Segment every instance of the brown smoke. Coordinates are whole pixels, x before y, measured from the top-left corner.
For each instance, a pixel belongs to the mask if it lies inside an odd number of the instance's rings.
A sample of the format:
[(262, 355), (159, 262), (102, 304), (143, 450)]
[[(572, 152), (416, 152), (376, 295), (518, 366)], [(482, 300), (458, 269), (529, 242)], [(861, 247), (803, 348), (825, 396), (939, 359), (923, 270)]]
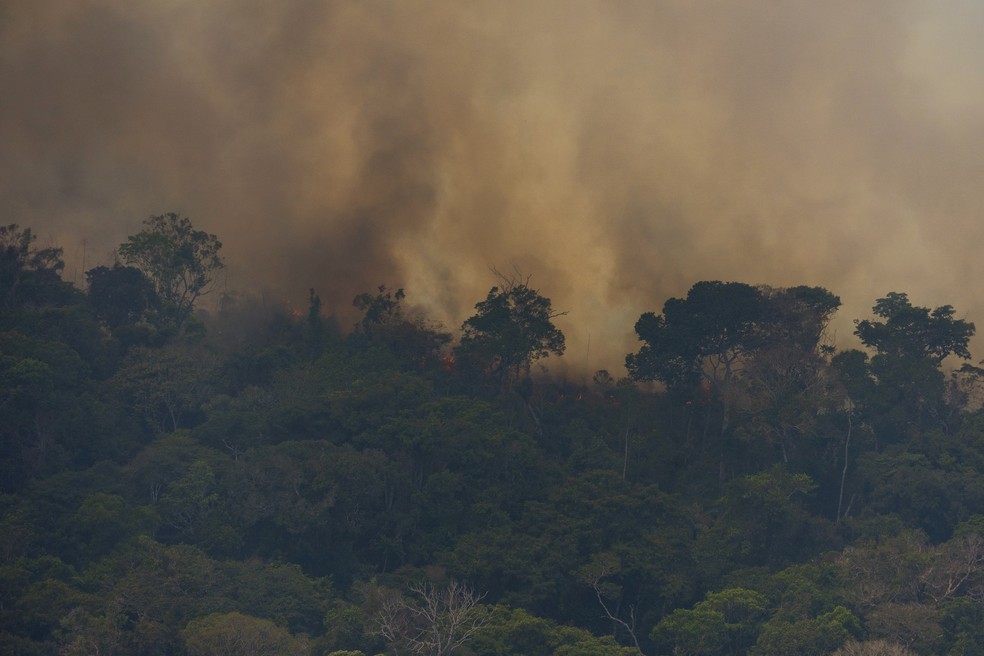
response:
[(149, 215), (177, 210), (222, 239), (230, 267), (223, 284), (233, 288), (264, 287), (302, 304), (309, 287), (316, 288), (330, 311), (347, 312), (353, 296), (383, 283), (402, 288), (432, 317), (457, 328), (495, 281), (488, 267), (522, 270), (562, 310), (569, 347), (565, 361), (580, 371), (621, 368), (636, 318), (703, 279), (826, 286), (845, 300), (836, 328), (842, 342), (879, 295), (905, 290), (918, 305), (951, 304), (984, 327), (983, 261), (976, 252), (984, 230), (984, 79), (980, 3), (830, 0), (666, 2), (545, 0), (427, 1), (219, 0), (36, 0), (0, 3), (0, 202), (4, 223), (19, 222), (67, 249), (71, 273), (108, 260), (113, 249)]

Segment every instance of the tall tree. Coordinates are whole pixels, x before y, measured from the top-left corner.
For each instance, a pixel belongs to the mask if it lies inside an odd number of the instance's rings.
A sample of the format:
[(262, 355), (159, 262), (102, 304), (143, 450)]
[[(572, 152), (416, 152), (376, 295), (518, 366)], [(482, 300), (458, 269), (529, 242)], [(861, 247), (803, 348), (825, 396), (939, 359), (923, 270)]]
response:
[[(769, 375), (779, 374), (781, 379), (757, 386), (760, 392), (775, 393), (811, 384), (808, 380), (817, 367), (807, 361), (816, 357), (829, 319), (840, 304), (839, 298), (822, 288), (800, 287), (773, 289), (736, 282), (702, 281), (692, 286), (686, 298), (671, 298), (665, 302), (661, 316), (649, 311), (642, 315), (634, 327), (643, 344), (638, 353), (626, 355), (626, 366), (632, 379), (663, 382), (671, 389), (692, 395), (701, 390), (700, 398), (708, 402), (703, 434), (707, 436), (713, 413), (720, 413), (720, 476), (724, 476), (725, 458), (724, 437), (730, 426), (736, 392), (734, 383), (755, 359), (767, 353), (784, 354), (780, 367), (760, 366), (757, 375), (765, 383)], [(799, 368), (804, 371), (795, 373), (805, 381), (784, 380)], [(789, 368), (786, 364), (802, 359), (804, 366)], [(775, 400), (767, 402), (776, 407)]]
[(827, 323), (840, 304), (839, 298), (823, 288), (799, 287), (780, 289), (753, 286), (736, 282), (704, 281), (695, 284), (684, 299), (671, 298), (664, 304), (662, 316), (651, 312), (643, 313), (634, 329), (644, 344), (637, 353), (626, 356), (626, 367), (634, 380), (658, 380), (672, 387), (695, 385), (703, 381), (717, 394), (724, 390), (749, 355), (759, 350), (783, 344), (789, 344), (812, 350), (820, 345)]
[(944, 360), (951, 355), (961, 359), (970, 359), (968, 344), (975, 331), (974, 323), (955, 318), (955, 309), (948, 304), (932, 309), (913, 306), (905, 293), (892, 292), (876, 301), (872, 312), (881, 319), (856, 321), (856, 334), (866, 346), (876, 351), (870, 360), (868, 371), (874, 383), (868, 387), (869, 394), (859, 399), (880, 439), (894, 441), (929, 423), (949, 431), (945, 378), (940, 368)]
[(742, 357), (762, 343), (761, 325), (768, 318), (763, 296), (754, 286), (736, 282), (704, 281), (694, 284), (685, 299), (671, 298), (665, 302), (662, 316), (651, 312), (644, 313), (634, 326), (637, 334), (644, 343), (638, 353), (626, 356), (626, 367), (634, 380), (658, 380), (672, 387), (696, 385), (705, 380), (714, 392), (718, 392), (730, 382)]
[(812, 469), (822, 461), (819, 455), (827, 450), (826, 439), (807, 448), (810, 441), (829, 431), (829, 421), (843, 405), (845, 397), (829, 372), (829, 356), (834, 348), (826, 343), (826, 327), (840, 305), (840, 298), (822, 287), (770, 288), (758, 287), (765, 299), (770, 316), (768, 322), (768, 339), (743, 363), (735, 393), (735, 405), (745, 418), (740, 430), (746, 438), (777, 447), (783, 461)]
[(209, 291), (215, 272), (224, 267), (224, 263), (219, 254), (222, 245), (215, 235), (196, 230), (189, 219), (172, 213), (149, 217), (144, 222), (144, 229), (119, 246), (118, 251), (124, 262), (139, 269), (152, 281), (158, 295), (171, 312), (174, 324), (180, 327), (189, 316), (198, 298)]
[(968, 341), (976, 333), (974, 323), (954, 318), (955, 310), (948, 304), (934, 309), (913, 306), (905, 293), (891, 292), (885, 297), (878, 299), (873, 308), (873, 313), (884, 321), (864, 320), (856, 321), (856, 334), (865, 345), (876, 350), (880, 355), (912, 359), (926, 359), (938, 367), (947, 356), (952, 354), (964, 359), (969, 359)]
[(484, 301), (475, 305), (477, 313), (465, 321), (462, 327), (463, 334), (456, 352), (456, 357), (477, 362), (504, 384), (528, 374), (531, 363), (552, 354), (562, 355), (565, 349), (565, 335), (553, 324), (553, 319), (567, 313), (554, 311), (550, 299), (529, 286), (530, 277), (510, 277), (497, 273), (504, 284), (492, 288)]

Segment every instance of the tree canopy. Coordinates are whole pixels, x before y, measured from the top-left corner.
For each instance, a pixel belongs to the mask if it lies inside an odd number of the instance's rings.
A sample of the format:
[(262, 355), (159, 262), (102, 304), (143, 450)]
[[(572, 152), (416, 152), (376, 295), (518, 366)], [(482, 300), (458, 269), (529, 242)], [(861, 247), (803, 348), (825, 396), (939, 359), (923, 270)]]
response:
[(802, 286), (785, 289), (763, 288), (737, 282), (701, 281), (692, 286), (686, 298), (669, 298), (664, 305), (662, 314), (644, 313), (636, 323), (635, 330), (643, 344), (639, 351), (626, 357), (626, 368), (634, 380), (658, 380), (670, 386), (695, 385), (703, 379), (716, 391), (731, 380), (744, 359), (757, 351), (783, 344), (790, 344), (806, 350), (816, 349), (821, 342), (827, 323), (840, 304), (839, 298), (823, 288)]
[[(779, 288), (706, 280), (639, 319), (641, 349), (627, 357), (635, 380), (599, 372), (592, 382), (530, 369), (536, 359), (562, 353), (564, 342), (551, 301), (522, 278), (497, 284), (464, 323), (452, 358), (445, 335), (405, 303), (410, 295), (383, 287), (354, 297), (363, 320), (344, 332), (311, 289), (309, 313), (232, 304), (196, 323), (203, 330), (177, 339), (154, 280), (145, 270), (121, 264), (91, 269), (87, 294), (60, 279), (60, 250), (38, 248), (30, 231), (7, 227), (0, 278), (7, 301), (0, 318), (0, 654), (292, 654), (310, 656), (435, 653), (487, 656), (661, 656), (669, 654), (978, 654), (984, 641), (984, 415), (974, 403), (974, 377), (945, 379), (945, 357), (968, 358), (973, 327), (950, 307), (913, 308), (903, 293), (878, 299), (874, 318), (857, 324), (869, 353), (828, 345), (824, 331), (840, 300), (819, 286)], [(250, 327), (229, 339), (229, 325)]]
[(180, 326), (190, 314), (198, 298), (208, 292), (216, 271), (225, 266), (219, 254), (222, 245), (216, 236), (194, 228), (190, 220), (175, 213), (167, 213), (148, 218), (144, 222), (144, 229), (119, 246), (118, 251), (124, 262), (141, 270), (154, 285), (157, 295), (167, 306), (176, 325)]
[(455, 352), (459, 358), (475, 360), (504, 381), (517, 378), (528, 372), (531, 363), (552, 354), (562, 355), (565, 349), (565, 335), (553, 324), (553, 319), (565, 313), (553, 310), (551, 300), (529, 286), (529, 278), (499, 276), (504, 284), (491, 288), (485, 300), (475, 305), (476, 313), (463, 323), (461, 340)]
[(970, 359), (968, 344), (975, 331), (974, 323), (954, 318), (955, 310), (951, 305), (940, 306), (932, 310), (928, 308), (913, 306), (905, 293), (891, 292), (884, 297), (877, 300), (873, 308), (873, 313), (884, 321), (866, 320), (856, 321), (856, 333), (865, 345), (874, 349), (880, 354), (904, 358), (927, 358), (937, 366), (951, 354), (963, 359)]

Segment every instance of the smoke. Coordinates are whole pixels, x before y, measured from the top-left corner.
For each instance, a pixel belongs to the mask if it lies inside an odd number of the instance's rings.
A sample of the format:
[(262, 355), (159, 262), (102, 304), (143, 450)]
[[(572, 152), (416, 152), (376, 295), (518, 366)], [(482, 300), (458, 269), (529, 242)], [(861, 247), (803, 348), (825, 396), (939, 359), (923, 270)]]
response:
[(829, 1), (746, 2), (458, 1), (188, 0), (35, 0), (0, 3), (0, 202), (4, 223), (19, 222), (66, 249), (69, 277), (110, 259), (112, 250), (149, 215), (175, 210), (221, 238), (229, 268), (221, 284), (233, 289), (257, 289), (300, 304), (314, 286), (330, 311), (345, 317), (354, 296), (382, 284), (401, 288), (430, 316), (456, 329), (496, 281), (489, 268), (523, 271), (565, 316), (559, 322), (568, 339), (567, 365), (583, 373), (604, 367), (620, 373), (624, 353), (635, 350), (634, 320), (703, 279), (825, 286), (845, 300), (835, 328), (840, 341), (850, 341), (851, 319), (867, 316), (875, 299), (890, 291), (906, 291), (917, 305), (951, 304), (984, 327), (983, 261), (976, 252), (984, 234), (984, 74), (982, 70), (984, 10), (977, 2)]

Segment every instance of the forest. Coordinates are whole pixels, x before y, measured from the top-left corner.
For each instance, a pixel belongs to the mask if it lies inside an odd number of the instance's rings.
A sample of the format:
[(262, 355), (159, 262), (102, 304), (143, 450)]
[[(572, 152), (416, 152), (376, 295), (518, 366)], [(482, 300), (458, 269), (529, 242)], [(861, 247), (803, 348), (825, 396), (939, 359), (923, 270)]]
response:
[(984, 412), (979, 391), (984, 374), (968, 350), (975, 328), (951, 306), (915, 307), (904, 292), (873, 292), (871, 316), (854, 321), (863, 350), (836, 348), (825, 331), (841, 304), (836, 293), (817, 286), (773, 287), (736, 282), (696, 281), (683, 298), (656, 299), (635, 325), (640, 347), (626, 356), (626, 378), (599, 371), (579, 382), (543, 373), (537, 364), (562, 356), (566, 342), (553, 320), (562, 312), (526, 276), (494, 273), (490, 290), (459, 327), (440, 326), (411, 309), (403, 289), (354, 290), (355, 325), (342, 325), (324, 311), (315, 288), (305, 311), (256, 307), (247, 297), (216, 292), (215, 275), (224, 266), (219, 239), (173, 213), (148, 218), (117, 250), (117, 263), (88, 270), (83, 287), (62, 280), (63, 250), (39, 245), (30, 227), (0, 226), (0, 653), (14, 655), (608, 656), (791, 655), (984, 655)]

